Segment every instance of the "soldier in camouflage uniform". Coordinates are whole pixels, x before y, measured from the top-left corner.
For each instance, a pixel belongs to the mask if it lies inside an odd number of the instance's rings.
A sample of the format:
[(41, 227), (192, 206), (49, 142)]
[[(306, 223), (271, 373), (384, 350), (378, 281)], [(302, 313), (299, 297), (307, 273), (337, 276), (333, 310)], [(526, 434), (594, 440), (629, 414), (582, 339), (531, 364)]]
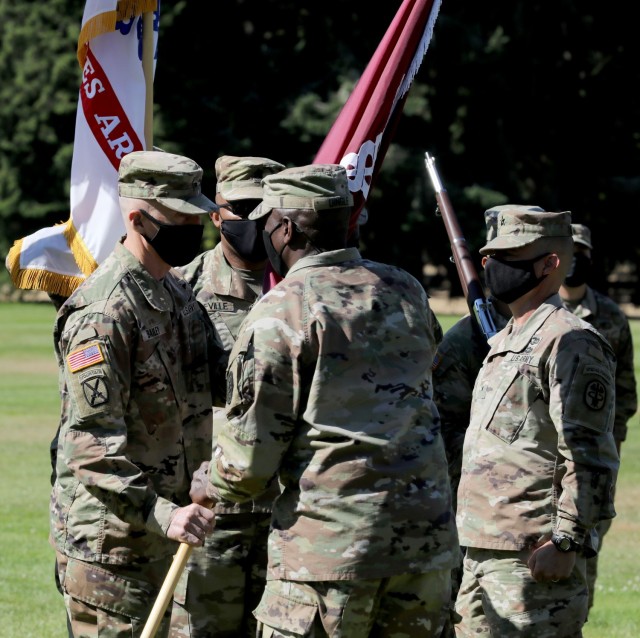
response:
[(220, 431), (208, 483), (205, 475), (191, 485), (194, 501), (207, 503), (205, 489), (213, 502), (224, 498), (245, 503), (279, 480), (283, 490), (273, 506), (266, 591), (255, 613), (261, 636), (438, 636), (448, 610), (450, 571), (459, 550), (453, 516), (444, 448), (432, 395), (430, 364), (442, 332), (420, 283), (403, 270), (363, 259), (355, 247), (345, 248), (352, 200), (344, 167), (320, 164), (288, 169), (264, 179), (264, 200), (250, 218), (266, 217), (265, 243), (274, 272), (284, 278), (257, 302), (245, 320), (229, 360), (225, 427)]
[[(564, 307), (592, 325), (606, 338), (615, 353), (617, 361), (615, 377), (616, 393), (613, 433), (619, 453), (627, 434), (627, 423), (637, 410), (637, 397), (632, 336), (628, 319), (622, 310), (612, 299), (588, 286), (587, 282), (590, 276), (592, 242), (590, 228), (581, 224), (572, 224), (574, 244), (574, 257), (571, 268), (559, 292)], [(587, 572), (589, 584), (589, 607), (593, 606), (598, 557), (597, 555), (587, 561)], [(611, 519), (599, 522), (597, 528), (600, 538), (600, 545), (611, 524)]]
[(494, 336), (473, 390), (470, 424), (464, 442), (462, 468), (457, 501), (457, 521), (461, 544), (466, 547), (462, 582), (456, 603), (456, 637), (487, 635), (506, 637), (579, 637), (587, 615), (588, 599), (585, 558), (598, 552), (597, 523), (614, 517), (613, 494), (619, 463), (612, 430), (615, 398), (615, 356), (606, 340), (591, 326), (563, 308), (558, 292), (570, 265), (573, 252), (569, 212), (543, 213), (507, 209), (499, 212), (497, 236), (479, 251), (489, 256), (485, 263), (485, 280), (494, 297), (508, 304), (513, 316), (504, 329)]
[[(56, 452), (55, 479), (51, 496), (51, 541), (56, 550), (58, 572), (73, 636), (139, 636), (166, 576), (179, 542), (199, 547), (213, 527), (213, 512), (190, 501), (191, 468), (198, 465), (211, 436), (211, 401), (207, 356), (207, 320), (188, 286), (170, 268), (189, 262), (198, 252), (202, 234), (201, 215), (209, 212), (215, 205), (200, 192), (202, 169), (191, 159), (167, 153), (139, 151), (128, 154), (120, 162), (118, 185), (121, 209), (127, 233), (108, 257), (58, 311), (54, 334), (56, 355), (60, 367), (61, 423), (53, 448)], [(157, 636), (167, 636), (170, 616), (165, 615)]]
[[(262, 236), (263, 220), (248, 221), (248, 215), (262, 200), (261, 178), (284, 169), (284, 165), (267, 158), (222, 156), (216, 160), (216, 208), (210, 215), (215, 226), (220, 229), (220, 240), (214, 249), (201, 254), (189, 264), (179, 269), (208, 313), (218, 348), (224, 352), (224, 357), (217, 363), (221, 382), (214, 381), (214, 418), (213, 447), (216, 443), (218, 429), (225, 420), (224, 405), (226, 364), (243, 320), (262, 290), (267, 257)], [(267, 558), (267, 543), (272, 502), (279, 490), (275, 483), (269, 491), (256, 500), (241, 504), (221, 501), (215, 507), (216, 529), (206, 539), (205, 546), (194, 550), (175, 591), (170, 633), (171, 638), (255, 637), (256, 621), (252, 614), (264, 589)], [(211, 461), (211, 444), (200, 461)]]
[[(447, 331), (437, 349), (433, 364), (434, 397), (441, 419), (441, 427), (447, 455), (455, 509), (457, 490), (460, 476), (464, 438), (470, 419), (470, 411), (473, 386), (484, 359), (489, 349), (486, 338), (470, 314), (466, 314)], [(520, 209), (543, 213), (543, 209), (537, 206), (507, 204), (493, 207), (484, 212), (488, 243), (497, 235), (497, 218), (500, 211), (506, 209)], [(511, 315), (508, 305), (493, 297), (488, 289), (489, 310), (497, 331), (506, 325)]]
[[(448, 461), (454, 508), (456, 510), (456, 496), (460, 477), (464, 437), (470, 421), (470, 410), (473, 385), (489, 348), (486, 338), (475, 320), (470, 314), (466, 314), (447, 331), (437, 349), (432, 368), (434, 388), (434, 399), (440, 415), (442, 432)], [(501, 209), (512, 208), (542, 212), (542, 208), (535, 206), (506, 204), (493, 207), (484, 212), (487, 235), (487, 241), (491, 241), (497, 234), (497, 217)], [(508, 305), (492, 297), (488, 290), (489, 311), (497, 330), (503, 329), (511, 315)], [(462, 574), (462, 553), (459, 563), (452, 572), (452, 618), (443, 629), (442, 638), (452, 638), (454, 634), (453, 621), (453, 608), (457, 595)]]

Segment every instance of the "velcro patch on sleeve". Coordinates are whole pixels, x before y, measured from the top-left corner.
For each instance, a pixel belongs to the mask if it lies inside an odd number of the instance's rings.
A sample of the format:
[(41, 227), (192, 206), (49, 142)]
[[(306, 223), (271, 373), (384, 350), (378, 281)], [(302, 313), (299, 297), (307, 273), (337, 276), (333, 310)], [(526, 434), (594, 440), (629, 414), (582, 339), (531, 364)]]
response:
[(92, 343), (74, 351), (67, 356), (67, 363), (69, 370), (73, 373), (91, 366), (95, 365), (104, 361), (104, 356), (100, 344), (96, 343)]

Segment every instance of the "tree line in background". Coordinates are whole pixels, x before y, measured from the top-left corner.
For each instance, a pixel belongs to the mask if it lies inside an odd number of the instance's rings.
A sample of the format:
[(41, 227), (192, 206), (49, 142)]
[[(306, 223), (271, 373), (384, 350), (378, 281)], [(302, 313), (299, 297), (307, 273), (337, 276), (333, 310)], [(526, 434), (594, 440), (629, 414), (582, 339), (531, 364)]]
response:
[[(640, 98), (638, 93), (640, 42), (628, 6), (619, 2), (520, 0), (465, 3), (443, 0), (432, 41), (411, 90), (398, 128), (368, 202), (369, 220), (360, 232), (365, 256), (405, 267), (432, 289), (448, 289), (454, 296), (461, 291), (443, 221), (436, 214), (435, 198), (425, 170), (424, 152), (433, 155), (473, 256), (484, 243), (484, 209), (506, 203), (536, 204), (548, 210), (571, 210), (574, 222), (587, 224), (593, 231), (596, 264), (593, 285), (622, 302), (640, 303), (640, 292), (636, 285), (640, 248), (633, 229), (640, 196)], [(168, 151), (187, 154), (205, 168), (204, 192), (214, 194), (214, 161), (221, 154), (268, 156), (290, 166), (310, 163), (401, 4), (400, 0), (375, 5), (363, 0), (333, 0), (323, 3), (288, 0), (227, 0), (205, 9), (202, 2), (162, 0), (158, 55), (154, 89), (154, 144)], [(76, 46), (85, 0), (49, 0), (45, 3), (0, 0), (0, 253), (3, 259), (14, 240), (69, 218), (69, 183), (80, 72), (76, 59)]]

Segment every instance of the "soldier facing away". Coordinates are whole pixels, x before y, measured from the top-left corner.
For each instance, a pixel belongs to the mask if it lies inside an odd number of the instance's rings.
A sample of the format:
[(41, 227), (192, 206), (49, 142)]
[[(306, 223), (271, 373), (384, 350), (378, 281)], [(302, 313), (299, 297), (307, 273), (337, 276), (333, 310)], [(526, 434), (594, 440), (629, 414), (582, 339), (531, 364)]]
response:
[(420, 283), (402, 269), (363, 259), (355, 247), (346, 248), (348, 224), (353, 203), (344, 167), (319, 164), (288, 169), (264, 179), (264, 201), (249, 218), (266, 218), (264, 235), (267, 252), (275, 272), (284, 278), (257, 302), (246, 317), (229, 360), (225, 425), (219, 434), (208, 480), (201, 474), (192, 486), (193, 499), (204, 504), (225, 499), (243, 502), (255, 497), (277, 480), (283, 489), (273, 506), (266, 589), (256, 612), (261, 636), (363, 636), (439, 635), (448, 611), (451, 568), (459, 551), (452, 511), (444, 448), (432, 395), (430, 363), (442, 332)]

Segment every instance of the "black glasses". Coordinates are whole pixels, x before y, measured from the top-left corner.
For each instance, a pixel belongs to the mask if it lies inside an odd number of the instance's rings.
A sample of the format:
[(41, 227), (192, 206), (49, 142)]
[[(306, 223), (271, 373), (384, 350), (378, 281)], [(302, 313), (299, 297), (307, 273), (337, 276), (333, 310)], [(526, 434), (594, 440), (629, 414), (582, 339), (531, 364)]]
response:
[(240, 200), (223, 204), (215, 204), (214, 212), (219, 212), (223, 208), (235, 215), (242, 218), (247, 218), (250, 213), (262, 202), (258, 199), (247, 199), (245, 200)]

